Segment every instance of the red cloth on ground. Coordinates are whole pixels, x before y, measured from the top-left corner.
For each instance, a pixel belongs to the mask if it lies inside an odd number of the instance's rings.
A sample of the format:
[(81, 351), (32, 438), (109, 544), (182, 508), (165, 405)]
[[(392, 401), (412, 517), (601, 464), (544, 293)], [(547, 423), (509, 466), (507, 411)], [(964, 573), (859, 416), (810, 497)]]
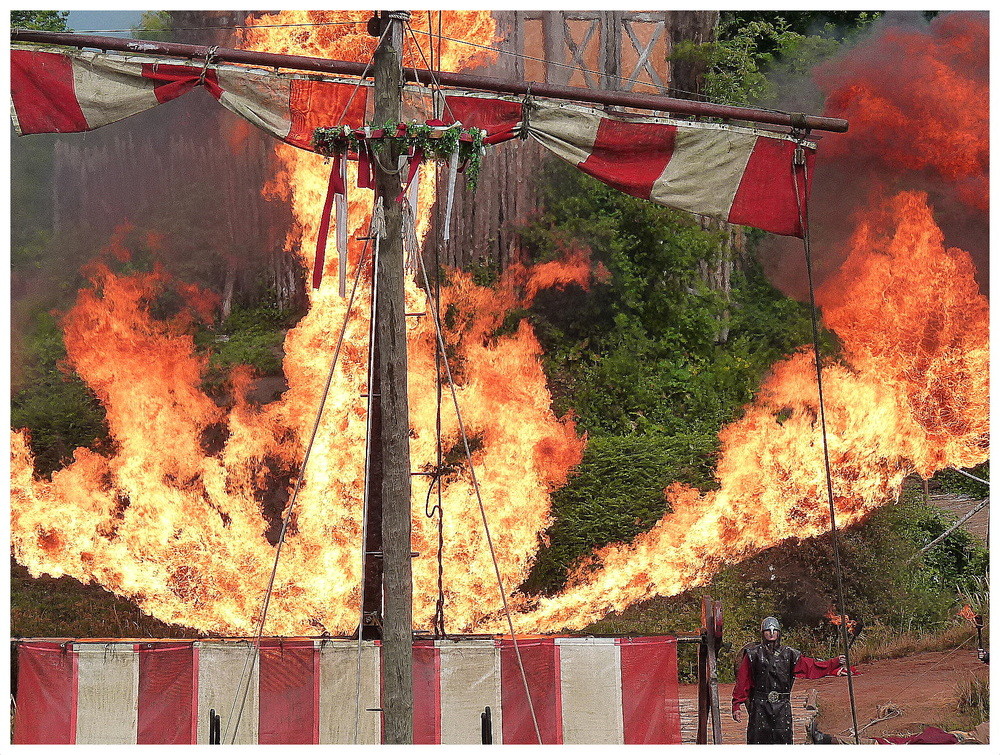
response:
[(896, 737), (874, 738), (877, 743), (882, 744), (956, 744), (960, 741), (952, 734), (935, 727), (928, 726), (919, 734), (906, 737)]

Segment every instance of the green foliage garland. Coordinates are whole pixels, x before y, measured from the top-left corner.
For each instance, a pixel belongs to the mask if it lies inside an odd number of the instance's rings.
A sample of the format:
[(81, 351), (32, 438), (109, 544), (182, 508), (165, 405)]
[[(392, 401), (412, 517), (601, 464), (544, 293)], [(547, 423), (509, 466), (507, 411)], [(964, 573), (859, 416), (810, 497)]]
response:
[[(370, 142), (376, 152), (382, 152), (387, 144), (393, 144), (400, 153), (415, 153), (420, 150), (425, 158), (446, 161), (457, 151), (470, 187), (475, 188), (480, 170), (486, 132), (477, 128), (463, 128), (458, 124), (445, 129), (415, 122), (407, 124), (396, 124), (389, 122), (382, 127), (384, 134), (380, 137), (373, 137)], [(343, 125), (315, 129), (312, 141), (314, 149), (320, 154), (329, 157), (347, 152), (359, 152), (363, 139), (362, 132)]]

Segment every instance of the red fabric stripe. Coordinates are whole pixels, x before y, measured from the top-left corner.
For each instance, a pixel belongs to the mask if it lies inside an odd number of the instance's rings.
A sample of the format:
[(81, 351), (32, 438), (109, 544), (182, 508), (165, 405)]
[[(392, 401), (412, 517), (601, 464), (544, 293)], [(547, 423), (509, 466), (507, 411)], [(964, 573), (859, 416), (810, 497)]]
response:
[[(154, 92), (158, 102), (162, 104), (178, 97), (199, 85), (203, 69), (190, 66), (159, 64), (142, 64), (142, 77), (162, 83), (154, 84)], [(205, 76), (204, 85), (209, 92), (218, 99), (222, 92), (218, 82), (215, 70), (208, 70)]]
[[(562, 744), (561, 689), (558, 647), (553, 638), (519, 639), (518, 646), (526, 675), (541, 738), (541, 744)], [(503, 637), (499, 640), (501, 652), (501, 688), (503, 744), (539, 744), (525, 691), (523, 680), (512, 640)]]
[(77, 658), (70, 642), (64, 647), (58, 643), (32, 642), (18, 645), (18, 673), (13, 744), (74, 744), (76, 731), (77, 684)]
[(259, 718), (258, 744), (318, 744), (318, 725), (315, 714), (317, 707), (316, 695), (315, 660), (316, 651), (311, 640), (262, 640), (260, 648)]
[(603, 118), (599, 126), (594, 146), (589, 157), (577, 167), (609, 185), (631, 195), (648, 199), (654, 182), (660, 176), (673, 155), (676, 133), (676, 126), (654, 123), (630, 123)]
[(333, 158), (330, 177), (323, 209), (321, 215), (319, 228), (317, 234), (317, 245), (313, 268), (312, 285), (315, 290), (320, 287), (325, 266), (325, 252), (328, 239), (330, 222), (335, 195), (338, 187), (342, 187), (340, 160), (344, 159), (342, 154)]
[(196, 744), (197, 719), (196, 714), (196, 686), (193, 643), (156, 643), (138, 644), (139, 663), (138, 711), (137, 744)]
[(444, 112), (443, 121), (449, 124), (459, 120), (465, 128), (480, 128), (488, 133), (487, 143), (496, 143), (515, 136), (514, 128), (522, 119), (522, 103), (499, 99), (456, 96), (446, 97), (447, 106)]
[(73, 66), (71, 59), (61, 54), (11, 50), (11, 96), (22, 134), (51, 133), (69, 133), (89, 130), (89, 126), (77, 100), (74, 87)]
[(671, 637), (618, 638), (621, 656), (622, 692), (624, 744), (676, 744), (681, 743), (677, 675), (676, 639)]
[(360, 151), (358, 157), (358, 171), (357, 184), (358, 188), (375, 189), (375, 180), (372, 162), (369, 154), (367, 144)]
[[(729, 223), (753, 226), (780, 235), (803, 236), (798, 214), (793, 176), (792, 162), (796, 145), (786, 140), (764, 137), (759, 137), (755, 145), (735, 196), (728, 218)], [(798, 178), (799, 190), (808, 199), (809, 189), (800, 168)], [(805, 152), (810, 180), (815, 150), (807, 148)]]
[(413, 744), (441, 744), (440, 661), (440, 652), (433, 641), (420, 641), (413, 644)]
[[(291, 128), (285, 141), (295, 146), (308, 150), (313, 150), (312, 141), (314, 130), (319, 127), (328, 127), (346, 124), (353, 128), (361, 128), (364, 124), (367, 95), (367, 87), (356, 87), (352, 85), (329, 82), (302, 80), (292, 80), (289, 107), (291, 119)], [(350, 104), (345, 114), (345, 107), (350, 99)]]

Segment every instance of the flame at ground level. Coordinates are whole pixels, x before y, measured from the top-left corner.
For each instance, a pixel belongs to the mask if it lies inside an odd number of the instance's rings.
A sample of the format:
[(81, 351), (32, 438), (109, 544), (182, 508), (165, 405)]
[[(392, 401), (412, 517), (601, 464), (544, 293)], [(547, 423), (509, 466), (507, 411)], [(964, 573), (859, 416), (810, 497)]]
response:
[[(205, 359), (196, 355), (189, 325), (205, 304), (198, 292), (182, 287), (189, 304), (166, 321), (150, 315), (153, 301), (172, 284), (162, 271), (118, 277), (104, 263), (91, 266), (92, 288), (85, 289), (64, 321), (69, 361), (104, 403), (114, 447), (106, 454), (77, 448), (73, 462), (47, 480), (34, 478), (25, 434), (15, 432), (12, 444), (12, 543), (15, 555), (33, 574), (70, 575), (84, 582), (96, 581), (161, 619), (221, 634), (251, 633), (255, 629), (274, 558), (276, 534), (321, 395), (338, 328), (316, 327), (317, 310), (334, 323), (347, 306), (335, 295), (313, 308), (287, 340), (317, 358), (285, 364), (290, 386), (280, 399), (258, 408), (247, 401), (248, 374), (236, 371), (223, 406), (210, 399), (200, 384)], [(477, 286), (466, 273), (454, 272), (441, 306), (451, 322), (446, 335), (456, 377), (456, 389), (505, 584), (512, 590), (525, 578), (541, 532), (550, 524), (548, 495), (581, 459), (583, 444), (571, 422), (554, 418), (540, 363), (541, 346), (525, 321), (512, 333), (497, 333), (509, 309), (527, 304), (540, 286), (586, 285), (590, 263), (584, 254), (567, 262), (509, 269), (494, 289)], [(353, 632), (359, 620), (365, 420), (367, 317), (353, 317), (282, 553), (265, 629), (271, 635)], [(470, 475), (455, 452), (462, 447), (454, 411), (447, 402), (442, 410), (442, 439), (447, 461), (459, 461), (443, 478), (445, 594), (449, 630), (470, 631), (502, 605)], [(433, 324), (427, 316), (408, 319), (410, 360), (411, 460), (416, 471), (436, 463)], [(437, 523), (416, 512), (413, 531), (415, 624), (430, 627), (437, 596)], [(411, 287), (408, 311), (427, 312), (430, 305)], [(414, 482), (414, 512), (422, 510), (427, 487)]]
[[(905, 477), (915, 471), (926, 477), (947, 466), (970, 467), (988, 459), (988, 301), (978, 292), (969, 255), (958, 249), (946, 249), (922, 193), (902, 193), (871, 213), (855, 234), (847, 263), (820, 293), (827, 323), (843, 342), (843, 361), (823, 366), (824, 402), (838, 527), (848, 527), (895, 498)], [(578, 566), (564, 594), (521, 605), (514, 625), (523, 632), (540, 627), (580, 628), (605, 615), (656, 595), (672, 595), (708, 582), (719, 569), (787, 539), (817, 536), (830, 528), (814, 357), (806, 348), (776, 366), (764, 382), (757, 401), (720, 433), (719, 490), (703, 494), (676, 483), (666, 491), (672, 510), (632, 543), (609, 545)], [(502, 632), (503, 621), (497, 620), (491, 628)]]

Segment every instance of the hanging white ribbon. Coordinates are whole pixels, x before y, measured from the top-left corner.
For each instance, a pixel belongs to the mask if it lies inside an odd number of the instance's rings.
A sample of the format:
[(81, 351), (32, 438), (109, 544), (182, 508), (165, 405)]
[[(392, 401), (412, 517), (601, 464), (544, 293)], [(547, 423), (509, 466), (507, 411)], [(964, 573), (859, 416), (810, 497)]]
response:
[(344, 194), (336, 194), (335, 203), (337, 218), (336, 237), (338, 256), (339, 294), (342, 298), (346, 298), (348, 245), (347, 241), (348, 233), (348, 205), (347, 161), (346, 156), (340, 162), (342, 184), (344, 188)]
[(450, 239), (450, 229), (452, 213), (454, 194), (456, 183), (459, 164), (459, 151), (457, 148), (450, 156), (448, 165), (447, 186), (447, 196), (445, 214), (445, 220), (442, 237), (446, 241)]

